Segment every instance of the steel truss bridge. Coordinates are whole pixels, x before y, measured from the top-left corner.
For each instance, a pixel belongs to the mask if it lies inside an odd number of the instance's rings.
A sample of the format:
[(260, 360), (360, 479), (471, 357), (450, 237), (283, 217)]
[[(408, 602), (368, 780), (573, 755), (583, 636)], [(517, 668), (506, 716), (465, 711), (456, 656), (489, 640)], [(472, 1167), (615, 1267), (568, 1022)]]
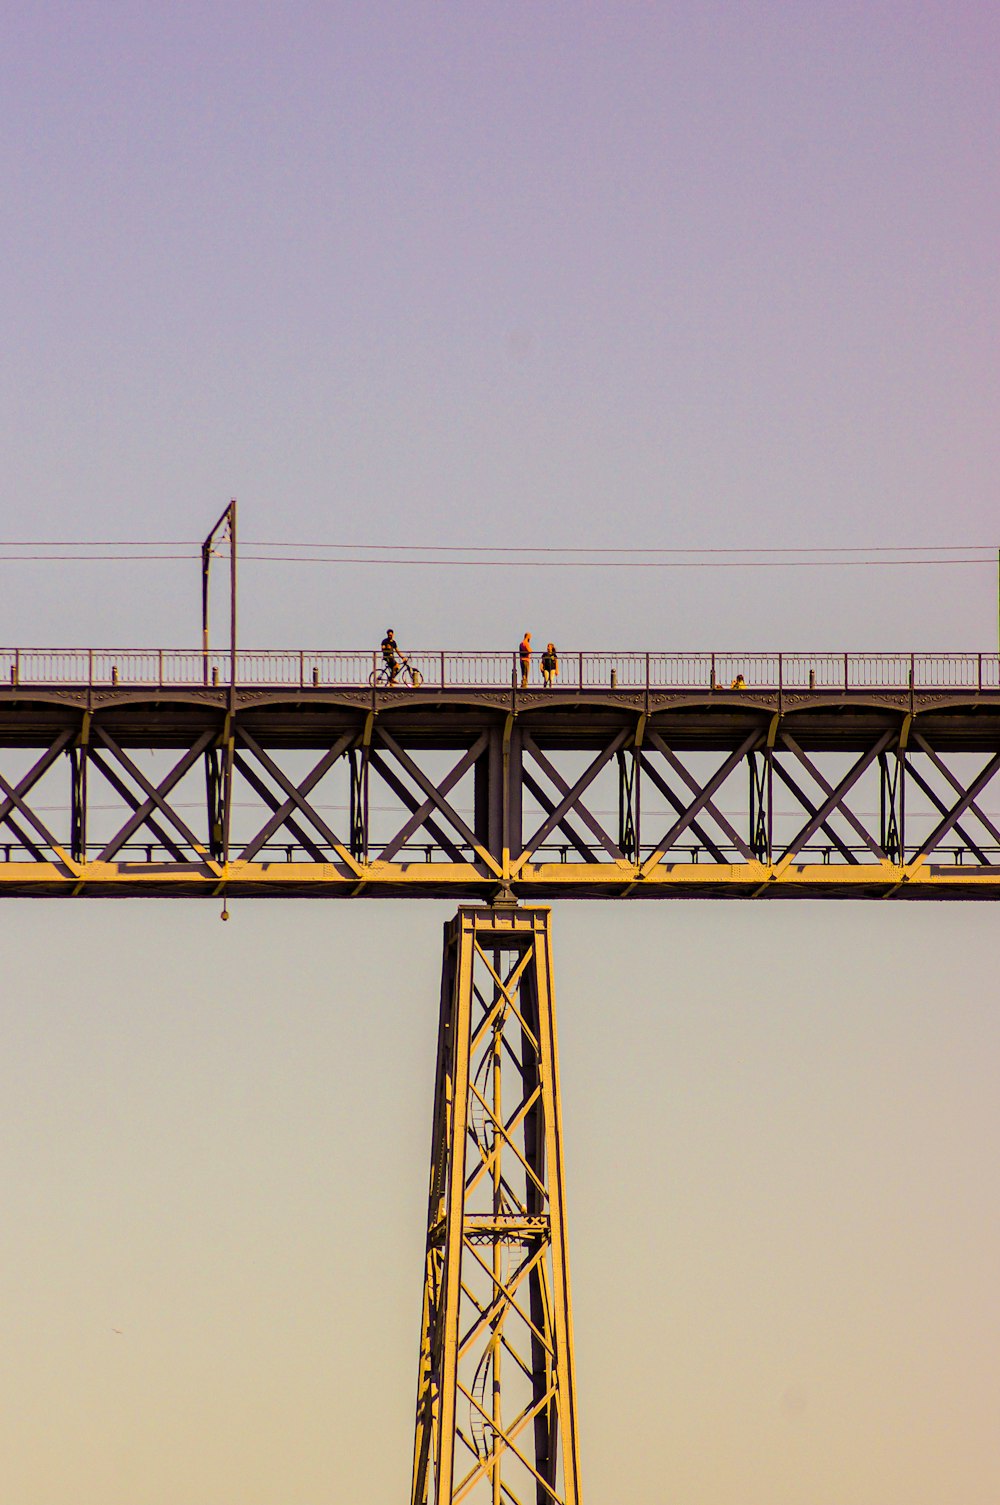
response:
[(556, 685), (522, 684), (516, 654), (410, 653), (411, 682), (380, 686), (377, 654), (231, 652), (0, 650), (0, 896), (453, 897), (459, 913), (445, 926), (410, 1505), (582, 1505), (549, 910), (522, 898), (1000, 898), (1000, 814), (994, 809), (1000, 765), (1000, 656), (985, 654), (562, 654)]
[(996, 654), (563, 653), (555, 687), (521, 683), (515, 654), (433, 652), (409, 654), (421, 683), (387, 687), (369, 684), (381, 661), (369, 652), (2, 650), (0, 654), (0, 894), (23, 896), (433, 897), (491, 901), (496, 898), (993, 898), (1000, 895), (1000, 657)]

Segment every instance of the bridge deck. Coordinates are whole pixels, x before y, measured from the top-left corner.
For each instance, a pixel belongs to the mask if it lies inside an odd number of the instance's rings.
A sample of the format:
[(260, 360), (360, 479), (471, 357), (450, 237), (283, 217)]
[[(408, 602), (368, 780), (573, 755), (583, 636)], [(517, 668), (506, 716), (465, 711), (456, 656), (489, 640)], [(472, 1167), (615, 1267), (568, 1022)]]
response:
[[(249, 678), (230, 685), (202, 655), (30, 651), (7, 652), (8, 674), (0, 686), (0, 895), (495, 897), (796, 897), (991, 898), (1000, 896), (1000, 813), (995, 796), (1000, 759), (1000, 659), (995, 655), (563, 655), (557, 687), (520, 686), (509, 655), (419, 655), (423, 683), (388, 689), (363, 682), (372, 655), (248, 655)], [(729, 689), (729, 672), (744, 674), (747, 689)], [(273, 682), (290, 662), (291, 682)]]

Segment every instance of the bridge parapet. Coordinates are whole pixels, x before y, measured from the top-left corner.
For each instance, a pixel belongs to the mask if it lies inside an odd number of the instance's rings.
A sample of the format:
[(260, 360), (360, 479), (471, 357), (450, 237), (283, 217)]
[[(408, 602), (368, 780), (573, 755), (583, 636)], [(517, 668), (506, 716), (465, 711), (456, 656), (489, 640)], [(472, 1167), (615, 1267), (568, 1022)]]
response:
[[(553, 688), (583, 691), (594, 689), (715, 691), (729, 688), (740, 676), (749, 690), (963, 689), (976, 692), (1000, 689), (1000, 653), (794, 651), (790, 652), (727, 651), (688, 652), (573, 650), (560, 652)], [(168, 648), (9, 648), (0, 650), (0, 686), (176, 687), (229, 685), (231, 664), (230, 653)], [(367, 650), (240, 650), (236, 653), (236, 686), (277, 688), (356, 687), (380, 682), (381, 654)], [(415, 676), (399, 680), (402, 687), (416, 682), (446, 690), (468, 688), (506, 689), (521, 682), (516, 652), (432, 649), (407, 652), (406, 659)], [(529, 685), (541, 685), (540, 654), (534, 654)]]

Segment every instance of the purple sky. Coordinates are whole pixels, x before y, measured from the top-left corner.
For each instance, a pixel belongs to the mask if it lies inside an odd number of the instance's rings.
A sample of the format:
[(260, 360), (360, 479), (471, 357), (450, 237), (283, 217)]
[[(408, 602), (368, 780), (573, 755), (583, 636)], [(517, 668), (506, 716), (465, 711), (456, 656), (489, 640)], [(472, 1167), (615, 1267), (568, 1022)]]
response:
[[(5, 512), (10, 536), (200, 537), (222, 501), (239, 495), (247, 536), (699, 546), (994, 541), (998, 435), (998, 14), (988, 5), (434, 6), (52, 6), (8, 18), (4, 57)], [(636, 622), (615, 597), (618, 582), (478, 579), (475, 613), (450, 586), (413, 618), (409, 640), (505, 642), (545, 586), (564, 640), (688, 645), (724, 642), (989, 646), (993, 577), (949, 571), (886, 583), (864, 575), (670, 580)], [(0, 637), (124, 640), (146, 616), (149, 638), (188, 639), (181, 570), (110, 582), (123, 610), (98, 612), (51, 570), (13, 580)], [(290, 613), (288, 580), (266, 569), (248, 590), (244, 617), (252, 640), (363, 641), (382, 621), (365, 610), (373, 592), (399, 597), (401, 579), (309, 578)]]
[[(615, 4), (116, 4), (7, 6), (0, 45), (2, 538), (200, 538), (234, 494), (246, 537), (324, 541), (665, 547), (998, 543), (1000, 10), (986, 3)], [(587, 1498), (711, 1505), (996, 1505), (1000, 1237), (991, 923), (985, 908), (896, 912), (849, 907), (611, 909), (559, 912), (557, 930)], [(440, 908), (259, 909), (221, 928), (207, 906), (7, 908), (0, 1086), (0, 1164), (10, 1217), (0, 1255), (16, 1286), (0, 1377), (0, 1448), (18, 1505), (294, 1505), (401, 1497), (407, 1489)], [(988, 568), (663, 574), (310, 570), (248, 564), (242, 576), (245, 642), (362, 647), (393, 623), (409, 646), (512, 646), (525, 628), (579, 647), (993, 647), (997, 580)], [(0, 565), (0, 644), (192, 643), (198, 624), (197, 565)]]

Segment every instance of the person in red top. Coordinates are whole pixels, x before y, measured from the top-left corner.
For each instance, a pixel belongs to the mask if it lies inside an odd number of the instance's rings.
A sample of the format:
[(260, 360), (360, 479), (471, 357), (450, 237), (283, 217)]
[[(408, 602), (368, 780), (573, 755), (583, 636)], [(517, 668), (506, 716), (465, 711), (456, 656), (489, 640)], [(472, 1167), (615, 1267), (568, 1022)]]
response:
[(531, 632), (525, 632), (518, 649), (521, 677), (521, 689), (527, 688), (528, 683), (532, 651), (531, 644)]

